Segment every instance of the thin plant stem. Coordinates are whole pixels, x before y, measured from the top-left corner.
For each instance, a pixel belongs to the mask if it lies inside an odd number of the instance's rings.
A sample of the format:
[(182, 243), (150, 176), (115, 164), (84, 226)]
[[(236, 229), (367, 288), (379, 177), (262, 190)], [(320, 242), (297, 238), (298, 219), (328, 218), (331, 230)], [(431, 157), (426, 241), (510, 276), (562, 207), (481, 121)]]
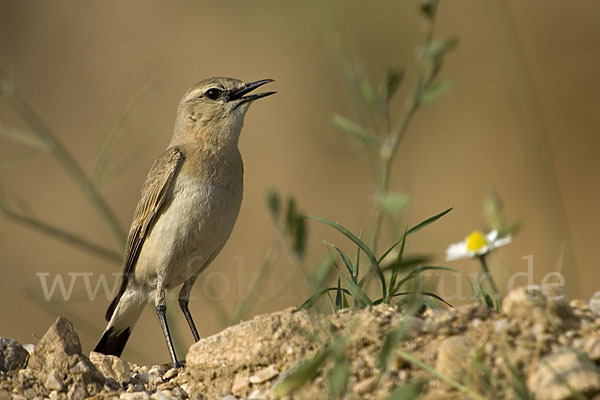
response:
[(43, 141), (47, 143), (52, 152), (65, 169), (87, 197), (102, 217), (113, 237), (122, 249), (125, 244), (125, 235), (115, 215), (103, 197), (98, 191), (97, 188), (88, 177), (81, 166), (69, 151), (58, 138), (37, 114), (26, 100), (16, 88), (12, 87), (7, 96), (11, 105), (23, 118), (30, 126), (35, 134)]
[[(412, 94), (408, 96), (402, 113), (395, 128), (390, 131), (385, 140), (381, 140), (381, 146), (378, 152), (376, 172), (376, 188), (375, 190), (376, 200), (383, 198), (388, 195), (392, 163), (400, 142), (404, 136), (412, 118), (419, 107), (421, 94), (424, 89), (430, 84), (434, 77), (429, 71), (425, 61), (423, 61), (420, 66), (418, 79)], [(376, 202), (375, 215), (373, 221), (372, 230), (371, 249), (376, 252), (378, 242), (384, 217), (384, 212), (381, 206)], [(426, 24), (423, 47), (430, 45), (433, 39), (434, 21), (432, 17)], [(386, 121), (390, 121), (389, 109), (386, 106), (385, 115)], [(437, 1), (433, 1), (432, 4), (434, 16), (437, 9)]]
[(493, 292), (494, 299), (494, 303), (497, 309), (499, 304), (500, 296), (499, 291), (491, 274), (488, 267), (485, 254), (482, 255), (478, 256), (478, 258), (482, 266), (482, 271), (483, 269), (484, 274), (488, 281)]
[(53, 237), (80, 248), (96, 256), (107, 259), (112, 262), (120, 263), (123, 257), (118, 253), (92, 242), (72, 233), (30, 217), (20, 214), (8, 208), (0, 202), (0, 211), (8, 218), (17, 223)]

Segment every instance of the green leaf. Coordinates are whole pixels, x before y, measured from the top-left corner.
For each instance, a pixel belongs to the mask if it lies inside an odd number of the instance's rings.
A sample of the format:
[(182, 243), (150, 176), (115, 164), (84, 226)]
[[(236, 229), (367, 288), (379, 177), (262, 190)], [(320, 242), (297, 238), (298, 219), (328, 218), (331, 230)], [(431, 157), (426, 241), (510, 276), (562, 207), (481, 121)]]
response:
[(350, 294), (355, 300), (355, 305), (357, 308), (361, 308), (365, 306), (369, 306), (374, 305), (372, 301), (359, 285), (345, 275), (341, 275), (348, 287)]
[(377, 260), (374, 255), (370, 249), (365, 243), (352, 233), (346, 228), (340, 224), (334, 221), (324, 218), (313, 216), (308, 216), (305, 218), (309, 218), (326, 224), (334, 228), (343, 234), (361, 248), (366, 255), (370, 262), (371, 267), (378, 276), (379, 277), (382, 289), (383, 297), (387, 297), (387, 287), (386, 283), (385, 278)]
[(334, 259), (329, 253), (321, 262), (317, 268), (316, 272), (312, 276), (311, 283), (313, 288), (321, 288), (329, 281), (333, 271), (335, 271), (334, 266)]
[(295, 228), (293, 240), (293, 249), (294, 255), (300, 259), (304, 258), (306, 252), (307, 234), (306, 229), (306, 225), (304, 219), (300, 217), (298, 217)]
[(416, 232), (424, 228), (432, 223), (436, 221), (454, 209), (452, 208), (448, 208), (448, 209), (427, 219), (412, 227), (407, 231), (407, 236)]
[(402, 318), (398, 327), (389, 332), (385, 339), (380, 352), (379, 357), (379, 369), (383, 372), (387, 370), (388, 362), (393, 353), (394, 348), (398, 342), (400, 342), (404, 337), (406, 333), (407, 329), (407, 318)]
[(331, 353), (331, 348), (327, 347), (311, 358), (302, 362), (296, 367), (283, 374), (284, 375), (282, 379), (278, 381), (273, 389), (273, 393), (276, 399), (289, 394), (315, 378), (320, 368)]
[(383, 111), (383, 105), (381, 101), (373, 87), (370, 81), (364, 76), (360, 81), (360, 92), (364, 102), (377, 111)]
[(448, 78), (444, 78), (436, 81), (432, 83), (423, 90), (420, 94), (419, 99), (420, 103), (425, 105), (429, 104), (447, 92), (454, 87), (454, 81)]
[(419, 398), (423, 391), (424, 382), (420, 381), (410, 382), (399, 386), (389, 393), (385, 400), (413, 400)]
[[(354, 264), (354, 270), (352, 274), (353, 280), (358, 283), (359, 268), (360, 264), (360, 248), (361, 247), (357, 246), (355, 251)], [(362, 237), (362, 231), (361, 233), (361, 239)]]
[(343, 292), (341, 286), (341, 280), (338, 276), (338, 279), (336, 295), (335, 303), (336, 307), (337, 310), (341, 310), (343, 307), (343, 300), (342, 295), (343, 297)]
[(38, 136), (33, 133), (28, 131), (4, 127), (0, 122), (0, 138), (10, 140), (14, 142), (19, 144), (24, 145), (37, 150), (41, 150), (45, 152), (50, 152), (52, 148), (51, 144), (46, 141), (41, 137)]
[(346, 391), (349, 374), (349, 362), (345, 356), (341, 355), (341, 356), (336, 357), (334, 365), (328, 375), (328, 384), (329, 394), (330, 398), (337, 399), (342, 398)]
[(383, 78), (381, 85), (381, 97), (388, 103), (394, 95), (401, 84), (403, 80), (405, 73), (405, 68), (398, 66), (392, 67), (386, 69), (384, 73)]
[(444, 39), (431, 41), (427, 46), (423, 48), (423, 56), (434, 59), (439, 62), (440, 58), (450, 51), (454, 50), (458, 45), (459, 41), (457, 37), (451, 37)]
[(437, 4), (437, 0), (421, 0), (420, 3), (419, 7), (421, 12), (424, 16), (430, 20), (433, 20), (435, 17), (436, 8)]
[(405, 208), (410, 202), (411, 197), (405, 194), (393, 192), (388, 192), (386, 195), (378, 197), (376, 201), (378, 205), (381, 209), (389, 214), (396, 215)]
[[(431, 292), (421, 291), (419, 292), (407, 292), (395, 293), (392, 297), (396, 297), (409, 295), (413, 296), (417, 295), (422, 296), (426, 296), (421, 299), (424, 304), (428, 305), (431, 309), (439, 307), (433, 307), (436, 303), (431, 303), (427, 298), (431, 298), (436, 299), (441, 302), (453, 308), (453, 306), (438, 295)], [(383, 299), (379, 299), (374, 302), (375, 305), (382, 303)]]
[(289, 234), (293, 234), (295, 230), (298, 218), (297, 206), (294, 197), (289, 197), (286, 212), (286, 230)]
[[(299, 309), (309, 310), (324, 294), (329, 292), (332, 291), (336, 291), (339, 289), (335, 287), (330, 287), (328, 288), (324, 288), (318, 291), (314, 294), (312, 296), (299, 306)], [(346, 289), (342, 288), (341, 291), (345, 293), (343, 294), (350, 294), (350, 292)]]
[(353, 276), (354, 267), (347, 254), (330, 242), (324, 241), (325, 244), (330, 247), (335, 249), (339, 255), (350, 275)]
[(292, 250), (295, 256), (301, 259), (304, 257), (306, 250), (307, 235), (305, 222), (302, 215), (298, 210), (295, 199), (291, 197), (289, 197), (286, 213), (285, 225), (286, 232), (291, 241)]
[(333, 125), (343, 133), (349, 137), (357, 140), (363, 143), (363, 144), (371, 146), (377, 143), (377, 138), (364, 128), (360, 125), (338, 114), (334, 114), (332, 119)]
[(408, 235), (415, 233), (432, 223), (436, 221), (443, 216), (450, 212), (454, 208), (450, 208), (446, 210), (423, 221), (407, 230), (403, 236), (385, 251), (379, 259), (380, 263), (398, 244), (403, 243)]
[(281, 207), (281, 200), (279, 192), (274, 188), (267, 191), (266, 199), (267, 205), (272, 217), (276, 220), (278, 219)]
[(439, 270), (457, 272), (459, 271), (451, 267), (439, 266), (417, 266), (408, 274), (403, 279), (399, 280), (395, 288), (391, 288), (394, 293), (407, 282), (416, 278), (422, 273), (426, 271), (433, 270)]
[(141, 88), (132, 98), (129, 103), (123, 111), (119, 119), (111, 131), (107, 136), (105, 141), (102, 146), (95, 165), (91, 175), (90, 180), (96, 184), (100, 183), (103, 179), (107, 171), (109, 164), (115, 153), (121, 146), (120, 145), (125, 138), (129, 130), (129, 126), (135, 114), (137, 109), (148, 96), (148, 95), (158, 81), (154, 81)]
[(412, 256), (405, 259), (397, 260), (393, 262), (382, 267), (382, 270), (385, 272), (389, 270), (397, 272), (403, 272), (406, 270), (416, 266), (421, 265), (428, 261), (431, 258), (428, 256)]

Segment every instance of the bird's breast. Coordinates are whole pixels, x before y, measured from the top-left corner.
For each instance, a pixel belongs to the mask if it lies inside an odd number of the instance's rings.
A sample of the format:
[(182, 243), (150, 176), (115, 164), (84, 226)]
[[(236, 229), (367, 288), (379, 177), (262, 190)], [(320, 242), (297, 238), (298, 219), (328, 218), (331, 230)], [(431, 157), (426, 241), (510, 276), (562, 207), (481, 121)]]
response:
[(143, 246), (136, 268), (136, 276), (147, 280), (148, 276), (154, 277), (166, 270), (165, 282), (168, 288), (176, 286), (198, 273), (212, 260), (225, 244), (232, 231), (240, 209), (243, 192), (243, 183), (241, 176), (217, 177), (198, 174), (191, 174), (183, 168), (174, 182), (172, 194), (164, 205)]

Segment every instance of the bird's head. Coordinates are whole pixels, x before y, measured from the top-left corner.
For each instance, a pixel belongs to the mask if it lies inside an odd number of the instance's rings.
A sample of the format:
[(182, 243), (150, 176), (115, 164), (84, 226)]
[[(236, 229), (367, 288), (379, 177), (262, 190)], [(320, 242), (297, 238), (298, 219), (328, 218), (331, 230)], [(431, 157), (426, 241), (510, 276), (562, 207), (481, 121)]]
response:
[(253, 82), (245, 83), (235, 78), (216, 77), (203, 80), (192, 86), (185, 94), (181, 100), (178, 108), (174, 140), (178, 136), (188, 137), (185, 139), (201, 140), (225, 144), (231, 141), (236, 144), (242, 127), (245, 114), (249, 106), (254, 100), (274, 94), (276, 92), (267, 92), (248, 94), (264, 84), (274, 81), (270, 79), (265, 79)]

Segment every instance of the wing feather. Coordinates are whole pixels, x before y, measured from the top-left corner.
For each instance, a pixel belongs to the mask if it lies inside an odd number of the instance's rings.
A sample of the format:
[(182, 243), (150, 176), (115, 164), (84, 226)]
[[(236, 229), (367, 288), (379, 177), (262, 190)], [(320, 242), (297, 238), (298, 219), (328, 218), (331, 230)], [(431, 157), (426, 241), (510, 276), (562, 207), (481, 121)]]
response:
[(125, 254), (123, 272), (119, 291), (106, 312), (106, 320), (109, 321), (120, 299), (126, 288), (130, 276), (133, 272), (144, 242), (162, 206), (168, 198), (171, 191), (174, 180), (185, 157), (181, 150), (177, 147), (168, 148), (154, 163), (141, 190), (141, 198), (136, 208), (128, 237)]

